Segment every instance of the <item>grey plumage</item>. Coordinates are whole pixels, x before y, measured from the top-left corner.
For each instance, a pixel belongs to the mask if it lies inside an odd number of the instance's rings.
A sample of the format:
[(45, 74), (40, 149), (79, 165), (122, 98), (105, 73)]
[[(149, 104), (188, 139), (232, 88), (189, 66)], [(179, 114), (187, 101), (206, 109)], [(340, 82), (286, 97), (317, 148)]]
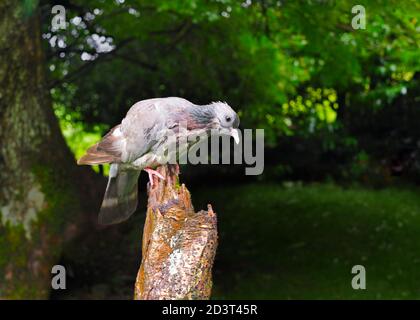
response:
[[(99, 216), (99, 223), (104, 224), (117, 223), (126, 220), (135, 211), (137, 204), (137, 183), (140, 171), (146, 168), (154, 168), (160, 165), (156, 155), (167, 138), (169, 131), (176, 132), (181, 121), (187, 124), (187, 135), (192, 134), (196, 135), (207, 134), (210, 129), (217, 129), (228, 134), (239, 125), (239, 119), (236, 113), (226, 103), (218, 102), (202, 106), (196, 105), (185, 99), (174, 97), (143, 100), (134, 104), (120, 124), (111, 129), (109, 133), (104, 136), (102, 140), (87, 150), (86, 154), (77, 163), (90, 165), (107, 163), (111, 163), (111, 170), (108, 182)], [(232, 135), (237, 139), (237, 133)]]
[(136, 210), (137, 204), (138, 185), (137, 184), (140, 173), (140, 171), (130, 170), (118, 171), (118, 164), (111, 164), (111, 168), (107, 186), (101, 207), (98, 218), (98, 222), (103, 225), (119, 223), (129, 218), (130, 215)]

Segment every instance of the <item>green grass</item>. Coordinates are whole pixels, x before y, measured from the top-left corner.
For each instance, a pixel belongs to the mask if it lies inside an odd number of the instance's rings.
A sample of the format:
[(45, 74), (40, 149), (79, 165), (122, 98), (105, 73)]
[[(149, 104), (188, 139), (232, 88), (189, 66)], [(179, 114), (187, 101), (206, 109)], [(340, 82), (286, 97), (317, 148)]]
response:
[[(228, 299), (391, 299), (420, 298), (420, 199), (418, 191), (390, 189), (379, 191), (355, 187), (347, 189), (332, 185), (316, 185), (283, 187), (278, 185), (257, 184), (242, 186), (200, 189), (191, 188), (193, 202), (197, 211), (205, 208), (209, 201), (218, 215), (219, 243), (214, 269), (213, 298)], [(76, 241), (65, 250), (62, 263), (72, 272), (68, 280), (68, 290), (56, 293), (54, 298), (63, 299), (81, 298), (86, 299), (110, 298), (117, 299), (131, 299), (134, 281), (140, 260), (140, 250), (142, 226), (144, 219), (144, 208), (127, 222), (98, 231)], [(366, 290), (353, 290), (351, 286), (351, 267), (360, 264), (366, 267)], [(142, 193), (140, 203), (144, 205), (146, 196)]]
[[(218, 215), (220, 241), (214, 269), (214, 298), (229, 299), (379, 299), (389, 298), (393, 299), (420, 298), (420, 196), (415, 191), (390, 190), (346, 189), (331, 185), (296, 186), (287, 188), (276, 185), (247, 185), (216, 190), (208, 189), (192, 194), (196, 209), (202, 208), (210, 201)], [(351, 286), (351, 267), (358, 264), (365, 265), (367, 290), (353, 290)]]

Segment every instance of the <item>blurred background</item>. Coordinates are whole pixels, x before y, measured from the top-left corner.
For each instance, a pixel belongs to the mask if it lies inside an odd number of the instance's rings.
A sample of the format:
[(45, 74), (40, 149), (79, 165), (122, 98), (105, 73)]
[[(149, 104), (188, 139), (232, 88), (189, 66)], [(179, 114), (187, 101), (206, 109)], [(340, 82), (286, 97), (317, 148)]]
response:
[[(420, 6), (418, 1), (238, 0), (156, 0), (20, 1), (2, 0), (0, 9), (0, 298), (102, 299), (131, 299), (136, 275), (141, 259), (141, 239), (147, 198), (145, 173), (141, 175), (139, 208), (133, 217), (119, 225), (103, 228), (96, 225), (96, 217), (105, 187), (107, 167), (77, 167), (75, 161), (109, 129), (120, 122), (131, 105), (140, 100), (154, 97), (179, 96), (201, 105), (220, 100), (230, 104), (240, 115), (242, 128), (265, 129), (265, 170), (261, 176), (245, 176), (242, 165), (183, 166), (180, 179), (189, 187), (196, 210), (203, 209), (210, 202), (218, 215), (220, 241), (214, 268), (213, 298), (230, 299), (397, 299), (420, 298), (420, 43), (419, 30)], [(55, 264), (65, 265), (67, 272), (67, 290), (50, 290), (51, 266)], [(366, 290), (353, 290), (351, 269), (355, 264), (366, 267)], [(366, 14), (365, 29), (352, 28), (354, 5), (363, 5)], [(53, 28), (53, 5), (65, 7), (65, 29)]]

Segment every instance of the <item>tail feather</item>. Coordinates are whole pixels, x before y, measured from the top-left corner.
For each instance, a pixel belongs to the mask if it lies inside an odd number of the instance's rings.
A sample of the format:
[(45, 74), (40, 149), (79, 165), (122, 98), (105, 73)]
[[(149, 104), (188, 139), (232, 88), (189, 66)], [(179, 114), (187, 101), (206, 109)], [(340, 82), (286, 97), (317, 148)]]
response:
[(104, 225), (115, 224), (126, 220), (133, 214), (137, 207), (138, 179), (140, 172), (132, 170), (128, 171), (124, 171), (118, 170), (118, 164), (111, 164), (111, 168), (108, 182), (101, 208), (99, 213), (98, 220), (99, 223)]

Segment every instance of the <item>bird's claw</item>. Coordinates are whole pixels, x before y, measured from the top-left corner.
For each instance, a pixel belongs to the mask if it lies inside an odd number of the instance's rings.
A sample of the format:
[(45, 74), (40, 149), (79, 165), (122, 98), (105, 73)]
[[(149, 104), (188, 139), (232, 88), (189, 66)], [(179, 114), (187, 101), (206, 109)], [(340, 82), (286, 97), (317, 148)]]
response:
[(148, 174), (149, 178), (150, 186), (153, 187), (153, 175), (154, 175), (163, 180), (166, 178), (157, 171), (150, 168), (145, 168), (144, 171), (146, 171)]

